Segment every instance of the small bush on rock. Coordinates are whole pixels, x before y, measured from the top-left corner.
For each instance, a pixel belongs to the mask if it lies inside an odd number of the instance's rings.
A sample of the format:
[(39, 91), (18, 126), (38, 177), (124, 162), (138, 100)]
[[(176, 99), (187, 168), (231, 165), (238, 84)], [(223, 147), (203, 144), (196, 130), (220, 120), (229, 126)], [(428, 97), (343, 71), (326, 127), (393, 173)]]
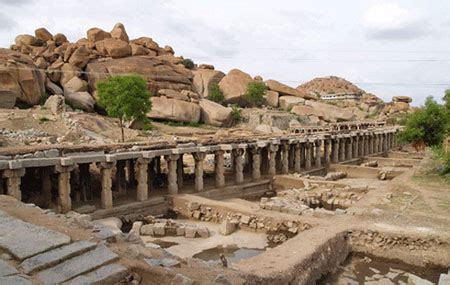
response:
[(244, 94), (244, 98), (248, 103), (250, 106), (255, 107), (260, 107), (264, 102), (264, 95), (267, 87), (266, 86), (263, 82), (252, 81), (248, 83), (246, 93)]
[(219, 86), (217, 83), (212, 83), (209, 88), (209, 92), (208, 99), (217, 103), (222, 104), (225, 100), (225, 99), (224, 95)]
[(189, 69), (193, 69), (194, 67), (194, 62), (190, 59), (183, 59), (181, 63), (182, 64), (186, 67), (185, 68)]
[(234, 104), (231, 107), (232, 111), (231, 112), (231, 117), (233, 121), (233, 124), (237, 123), (241, 120), (242, 114), (241, 116), (242, 110), (240, 107)]

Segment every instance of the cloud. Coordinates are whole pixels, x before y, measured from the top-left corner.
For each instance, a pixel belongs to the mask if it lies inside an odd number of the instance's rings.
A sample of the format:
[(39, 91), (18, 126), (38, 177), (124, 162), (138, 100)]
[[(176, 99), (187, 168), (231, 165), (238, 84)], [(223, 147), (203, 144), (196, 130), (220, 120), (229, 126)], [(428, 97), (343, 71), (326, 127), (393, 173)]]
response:
[(378, 5), (372, 6), (367, 12), (364, 17), (365, 26), (367, 30), (366, 34), (368, 38), (379, 40), (407, 40), (419, 38), (429, 33), (428, 27), (428, 19), (416, 11), (410, 10), (400, 7), (396, 4), (392, 3), (385, 3)]
[(18, 6), (25, 4), (31, 3), (33, 1), (31, 0), (0, 0), (0, 5), (3, 5)]
[(2, 13), (0, 13), (0, 31), (9, 31), (16, 26), (17, 26), (17, 23), (13, 20), (8, 17), (7, 17)]

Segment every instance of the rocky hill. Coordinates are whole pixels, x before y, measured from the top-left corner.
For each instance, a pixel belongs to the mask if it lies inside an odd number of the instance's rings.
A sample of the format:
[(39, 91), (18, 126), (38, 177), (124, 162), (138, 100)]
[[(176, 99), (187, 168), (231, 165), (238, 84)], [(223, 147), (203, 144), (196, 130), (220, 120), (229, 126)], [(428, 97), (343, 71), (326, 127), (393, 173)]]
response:
[[(209, 64), (187, 65), (183, 57), (175, 54), (174, 48), (167, 46), (162, 47), (149, 36), (130, 40), (124, 26), (118, 22), (110, 32), (97, 28), (91, 28), (86, 33), (86, 37), (70, 43), (63, 33), (52, 34), (44, 28), (37, 29), (34, 35), (18, 35), (10, 49), (0, 49), (0, 108), (29, 107), (44, 103), (50, 94), (46, 105), (57, 113), (64, 105), (87, 112), (103, 112), (97, 104), (96, 83), (111, 75), (130, 74), (140, 74), (147, 82), (148, 88), (152, 95), (152, 111), (146, 115), (151, 119), (195, 123), (199, 122), (219, 127), (232, 125), (232, 108), (226, 105), (235, 104), (241, 107), (248, 106), (244, 97), (249, 82), (254, 81), (264, 82), (267, 88), (265, 96), (267, 108), (280, 110), (295, 114), (305, 123), (319, 124), (325, 122), (331, 122), (363, 119), (372, 114), (379, 113), (384, 107), (383, 102), (373, 95), (367, 94), (361, 89), (344, 79), (336, 77), (318, 78), (301, 85), (296, 89), (272, 79), (264, 80), (259, 76), (254, 77), (238, 69), (232, 69), (226, 74)], [(364, 94), (362, 102), (334, 106), (319, 101), (320, 95), (332, 92), (353, 92)], [(223, 93), (225, 101), (223, 105), (208, 100), (210, 87), (216, 83)], [(394, 108), (388, 108), (387, 113), (397, 112), (400, 108), (404, 112), (408, 108), (403, 101)]]
[(341, 93), (349, 93), (362, 94), (367, 93), (346, 79), (334, 76), (330, 76), (328, 77), (316, 78), (297, 87), (297, 89), (304, 90), (320, 95), (320, 94)]

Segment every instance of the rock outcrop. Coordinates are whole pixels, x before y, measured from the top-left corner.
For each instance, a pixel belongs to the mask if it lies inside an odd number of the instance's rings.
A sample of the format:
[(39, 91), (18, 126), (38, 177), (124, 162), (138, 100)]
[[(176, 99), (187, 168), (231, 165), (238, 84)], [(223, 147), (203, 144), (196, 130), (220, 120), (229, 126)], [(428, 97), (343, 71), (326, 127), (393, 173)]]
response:
[(157, 119), (170, 120), (182, 122), (191, 122), (195, 123), (199, 122), (201, 115), (201, 109), (198, 104), (183, 101), (179, 100), (160, 97), (154, 97), (151, 99), (152, 103), (152, 110), (146, 116), (152, 119)]
[(241, 106), (245, 106), (246, 102), (243, 97), (247, 90), (248, 83), (252, 81), (252, 77), (248, 74), (238, 69), (233, 69), (220, 81), (219, 86), (223, 93), (225, 98), (225, 103), (233, 103), (237, 104)]
[(226, 127), (230, 125), (231, 121), (231, 109), (209, 100), (203, 99), (198, 103), (201, 108), (201, 121), (209, 125), (220, 127)]
[(268, 80), (264, 83), (266, 83), (268, 89), (277, 92), (281, 95), (286, 95), (298, 97), (306, 99), (314, 100), (318, 99), (314, 96), (309, 94), (298, 90), (281, 83), (275, 80)]
[(225, 75), (223, 72), (211, 69), (207, 69), (203, 68), (204, 69), (198, 69), (193, 71), (193, 83), (195, 91), (203, 98), (207, 98), (209, 94), (209, 89), (212, 84), (218, 84)]

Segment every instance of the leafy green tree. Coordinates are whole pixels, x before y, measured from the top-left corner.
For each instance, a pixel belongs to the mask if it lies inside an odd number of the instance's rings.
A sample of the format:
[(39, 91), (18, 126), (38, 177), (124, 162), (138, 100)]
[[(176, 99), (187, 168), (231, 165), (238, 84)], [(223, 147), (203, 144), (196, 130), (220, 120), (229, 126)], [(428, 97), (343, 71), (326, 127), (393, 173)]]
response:
[(242, 114), (242, 110), (238, 105), (234, 104), (231, 107), (232, 111), (231, 112), (231, 117), (233, 121), (233, 124), (237, 123), (241, 120)]
[(188, 69), (193, 69), (194, 67), (194, 63), (191, 59), (187, 58), (188, 59), (184, 59), (181, 61), (181, 65), (182, 64)]
[(264, 95), (267, 88), (265, 84), (262, 82), (254, 81), (252, 81), (248, 83), (246, 93), (244, 94), (244, 98), (248, 103), (250, 105), (254, 107), (260, 107), (264, 102)]
[(423, 108), (413, 113), (407, 117), (404, 131), (401, 133), (400, 138), (407, 142), (418, 143), (422, 142), (429, 146), (435, 146), (440, 145), (447, 134), (448, 125), (450, 119), (446, 110), (445, 107), (437, 103), (432, 97), (428, 97)]
[(225, 99), (224, 95), (219, 86), (217, 83), (214, 83), (210, 85), (209, 90), (208, 99), (217, 103), (222, 104), (225, 100)]
[(121, 128), (121, 132), (122, 142), (125, 142), (123, 125), (124, 121), (128, 121), (134, 119), (145, 121), (146, 115), (151, 109), (150, 93), (147, 89), (147, 82), (140, 75), (126, 75), (122, 76), (112, 76), (105, 80), (97, 83), (97, 90), (99, 98), (99, 105), (105, 108), (108, 115), (119, 119), (119, 124)]

